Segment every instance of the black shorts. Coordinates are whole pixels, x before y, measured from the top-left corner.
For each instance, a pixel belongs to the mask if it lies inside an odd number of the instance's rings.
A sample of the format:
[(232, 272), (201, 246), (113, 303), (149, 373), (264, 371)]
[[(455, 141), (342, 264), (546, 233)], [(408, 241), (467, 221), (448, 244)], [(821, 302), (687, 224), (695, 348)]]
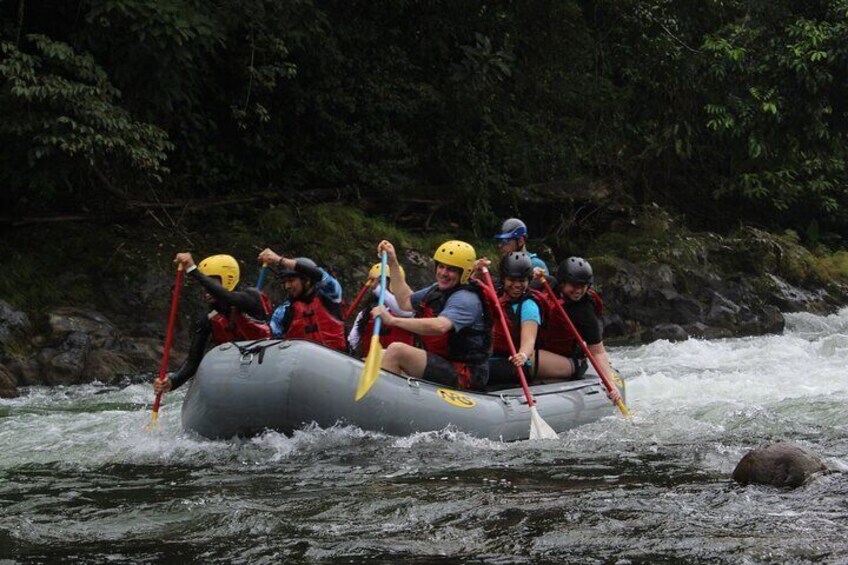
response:
[[(489, 386), (516, 385), (520, 385), (520, 380), (515, 366), (506, 358), (499, 357), (489, 359)], [(535, 383), (543, 383), (537, 377), (540, 362), (539, 359), (538, 350), (535, 350), (533, 362), (532, 366), (525, 366), (524, 370), (525, 376), (530, 384)], [(585, 373), (587, 369), (587, 363), (585, 359), (580, 359), (568, 357), (572, 364), (572, 374), (568, 380), (575, 380), (581, 378)]]
[[(519, 385), (520, 381), (516, 367), (510, 362), (508, 358), (500, 357), (494, 357), (489, 359), (489, 386), (515, 385)], [(524, 374), (529, 384), (535, 380), (539, 364), (538, 353), (538, 349), (534, 355), (533, 364), (524, 366)]]
[(488, 363), (470, 364), (459, 362), (452, 362), (433, 353), (427, 352), (427, 360), (425, 369), (422, 379), (460, 389), (483, 391), (486, 387), (489, 379), (489, 368)]

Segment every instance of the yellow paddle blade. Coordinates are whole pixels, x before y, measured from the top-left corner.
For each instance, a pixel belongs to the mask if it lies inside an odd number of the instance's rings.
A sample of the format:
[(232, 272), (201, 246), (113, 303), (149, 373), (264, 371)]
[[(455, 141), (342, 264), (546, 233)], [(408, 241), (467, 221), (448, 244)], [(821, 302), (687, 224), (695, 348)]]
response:
[(632, 416), (631, 415), (629, 410), (621, 398), (617, 398), (616, 404), (621, 412), (626, 418), (630, 418)]
[(159, 414), (158, 411), (154, 411), (153, 413), (152, 411), (152, 420), (148, 426), (148, 430), (153, 430), (158, 429), (158, 418)]
[(364, 397), (373, 385), (378, 379), (381, 366), (383, 351), (379, 339), (375, 337), (372, 337), (368, 355), (362, 372), (359, 381), (355, 399), (357, 401)]

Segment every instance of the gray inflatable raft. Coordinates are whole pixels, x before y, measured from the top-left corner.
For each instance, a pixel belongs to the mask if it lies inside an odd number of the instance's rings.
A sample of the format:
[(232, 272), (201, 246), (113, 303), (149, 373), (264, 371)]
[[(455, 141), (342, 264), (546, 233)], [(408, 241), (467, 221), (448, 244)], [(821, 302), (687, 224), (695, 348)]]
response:
[[(269, 340), (252, 346), (254, 353), (243, 353), (236, 344), (223, 344), (207, 353), (191, 383), (182, 408), (183, 427), (204, 437), (216, 439), (255, 435), (270, 429), (287, 434), (312, 422), (324, 428), (339, 423), (354, 425), (366, 430), (401, 435), (452, 428), (477, 437), (506, 441), (529, 439), (530, 410), (520, 388), (484, 393), (462, 391), (384, 371), (366, 396), (356, 403), (354, 396), (364, 362), (310, 341), (294, 340)], [(557, 432), (595, 421), (616, 411), (596, 374), (588, 373), (583, 379), (531, 387), (540, 416)]]

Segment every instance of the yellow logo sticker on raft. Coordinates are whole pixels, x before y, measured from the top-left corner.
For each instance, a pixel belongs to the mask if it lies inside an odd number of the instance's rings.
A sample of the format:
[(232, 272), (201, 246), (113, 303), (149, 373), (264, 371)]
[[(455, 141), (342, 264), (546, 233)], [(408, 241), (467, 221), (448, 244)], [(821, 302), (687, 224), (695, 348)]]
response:
[(438, 388), (437, 391), (438, 396), (447, 403), (462, 408), (471, 408), (476, 405), (476, 401), (472, 398), (459, 392), (442, 388)]

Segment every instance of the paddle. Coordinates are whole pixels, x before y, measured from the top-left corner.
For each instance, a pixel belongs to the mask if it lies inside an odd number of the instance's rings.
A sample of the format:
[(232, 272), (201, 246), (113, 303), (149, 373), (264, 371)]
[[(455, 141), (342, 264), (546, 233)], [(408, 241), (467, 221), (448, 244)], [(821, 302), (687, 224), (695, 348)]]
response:
[[(382, 319), (378, 316), (374, 322), (373, 330), (368, 355), (358, 383), (355, 399), (357, 401), (364, 397), (379, 377), (383, 351), (379, 338)], [(381, 263), (380, 290), (378, 298), (378, 306), (384, 305), (386, 291), (387, 265), (387, 253), (384, 249), (381, 254)]]
[[(519, 377), (521, 385), (531, 413), (530, 435), (529, 439), (558, 439), (556, 432), (545, 422), (538, 412), (535, 402), (530, 390), (522, 367), (516, 367)], [(516, 355), (516, 348), (509, 330), (503, 310), (499, 300), (490, 274), (486, 266), (481, 268), (489, 293), (493, 300), (492, 301), (496, 306), (502, 331), (506, 337), (507, 342), (511, 356)]]
[[(356, 308), (359, 304), (366, 292), (369, 288), (371, 284), (370, 279), (365, 281), (354, 300), (350, 305), (343, 313), (343, 320), (345, 320), (354, 312)], [(381, 281), (385, 279), (381, 277)]]
[(556, 306), (559, 313), (565, 320), (569, 328), (575, 336), (583, 351), (600, 377), (602, 382), (607, 390), (610, 400), (617, 406), (624, 416), (629, 418), (630, 414), (629, 410), (624, 403), (618, 390), (602, 370), (580, 334), (563, 307), (547, 280), (544, 277), (540, 279), (546, 291), (550, 296)]
[(268, 270), (268, 264), (263, 262), (257, 281), (256, 286), (257, 290), (261, 290)]
[[(167, 372), (170, 350), (173, 338), (173, 331), (175, 323), (184, 272), (181, 263), (177, 268), (176, 280), (175, 280), (170, 312), (168, 322), (162, 360), (160, 367), (158, 379), (163, 382), (167, 379)], [(155, 396), (152, 413), (152, 422), (151, 427), (156, 428), (158, 424), (158, 417), (162, 394), (160, 393)]]

